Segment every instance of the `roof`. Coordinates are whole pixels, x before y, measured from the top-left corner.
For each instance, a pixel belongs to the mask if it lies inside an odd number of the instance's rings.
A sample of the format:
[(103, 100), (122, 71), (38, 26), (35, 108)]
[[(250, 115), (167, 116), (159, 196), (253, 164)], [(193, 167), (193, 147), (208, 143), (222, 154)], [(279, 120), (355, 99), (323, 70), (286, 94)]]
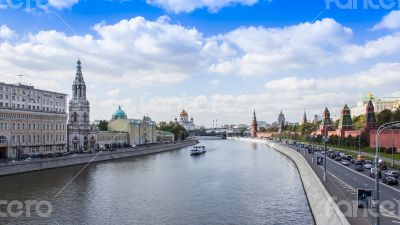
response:
[(114, 113), (112, 117), (112, 119), (127, 119), (127, 115), (126, 114), (122, 109), (120, 105), (117, 110)]

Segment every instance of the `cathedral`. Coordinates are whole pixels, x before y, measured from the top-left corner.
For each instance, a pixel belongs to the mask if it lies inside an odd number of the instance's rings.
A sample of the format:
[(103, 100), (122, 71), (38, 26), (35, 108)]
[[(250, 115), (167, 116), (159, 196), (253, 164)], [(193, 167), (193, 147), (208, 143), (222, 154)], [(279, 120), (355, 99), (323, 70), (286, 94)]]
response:
[(69, 118), (67, 127), (68, 151), (76, 151), (83, 152), (94, 151), (96, 146), (96, 128), (90, 125), (90, 106), (88, 101), (86, 95), (87, 88), (83, 76), (82, 72), (81, 63), (78, 59), (77, 65), (77, 69), (76, 76), (74, 82), (72, 86), (72, 96), (69, 102)]
[[(193, 117), (189, 120), (189, 117), (187, 111), (183, 109), (181, 113), (180, 112), (180, 117), (179, 124), (183, 126), (186, 130), (187, 131), (193, 131), (195, 130), (195, 126), (194, 122)], [(175, 120), (177, 122), (178, 122), (176, 117)]]

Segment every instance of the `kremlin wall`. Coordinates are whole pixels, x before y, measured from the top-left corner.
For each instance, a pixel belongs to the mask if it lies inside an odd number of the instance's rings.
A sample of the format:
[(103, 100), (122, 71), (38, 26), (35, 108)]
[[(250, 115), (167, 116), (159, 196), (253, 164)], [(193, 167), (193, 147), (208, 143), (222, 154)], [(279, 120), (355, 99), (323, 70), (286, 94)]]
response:
[[(375, 112), (375, 107), (371, 98), (367, 103), (364, 109), (365, 119), (364, 126), (360, 129), (355, 129), (352, 121), (351, 110), (346, 104), (341, 111), (338, 128), (334, 130), (334, 124), (331, 118), (328, 108), (325, 108), (319, 128), (310, 134), (314, 137), (321, 136), (329, 136), (327, 137), (337, 136), (341, 138), (345, 138), (349, 137), (358, 138), (363, 134), (368, 140), (369, 146), (375, 148), (376, 146), (376, 140), (377, 124)], [(379, 143), (381, 147), (388, 148), (394, 147), (400, 150), (400, 130), (396, 129), (387, 129), (380, 133), (379, 138)], [(279, 124), (279, 132), (257, 132), (257, 122), (255, 113), (254, 111), (253, 120), (251, 126), (251, 136), (259, 138), (271, 138), (284, 132), (284, 123)], [(307, 123), (306, 115), (304, 113), (303, 122), (301, 123)], [(295, 132), (288, 132), (294, 135)], [(281, 111), (280, 118), (283, 116)]]

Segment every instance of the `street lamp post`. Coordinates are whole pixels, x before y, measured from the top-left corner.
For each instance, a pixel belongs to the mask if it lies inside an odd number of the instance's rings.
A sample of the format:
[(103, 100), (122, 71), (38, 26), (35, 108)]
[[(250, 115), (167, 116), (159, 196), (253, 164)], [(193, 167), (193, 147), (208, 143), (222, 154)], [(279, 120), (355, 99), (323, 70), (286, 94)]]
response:
[(373, 202), (373, 208), (375, 212), (374, 217), (374, 225), (380, 225), (380, 218), (379, 199), (379, 175), (378, 171), (379, 155), (379, 136), (382, 131), (389, 128), (397, 127), (400, 125), (400, 121), (396, 121), (388, 123), (387, 123), (380, 126), (376, 132), (376, 138), (375, 142), (376, 146), (376, 153), (374, 158), (375, 162), (374, 172), (375, 176), (375, 198)]
[(394, 134), (393, 129), (391, 129), (392, 135), (392, 150), (391, 148), (392, 152), (392, 165), (390, 166), (394, 167)]
[(323, 181), (326, 182), (327, 180), (327, 153), (326, 144), (328, 140), (326, 127), (325, 129), (325, 136), (321, 139), (323, 139), (324, 147), (324, 166)]

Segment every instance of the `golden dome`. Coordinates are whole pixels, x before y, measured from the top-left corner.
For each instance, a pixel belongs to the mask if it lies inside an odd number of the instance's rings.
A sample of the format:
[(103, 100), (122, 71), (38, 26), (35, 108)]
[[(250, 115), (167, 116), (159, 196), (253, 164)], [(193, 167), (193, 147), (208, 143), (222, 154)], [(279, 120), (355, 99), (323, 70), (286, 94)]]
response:
[(181, 113), (180, 112), (180, 116), (188, 116), (188, 113), (183, 109)]

